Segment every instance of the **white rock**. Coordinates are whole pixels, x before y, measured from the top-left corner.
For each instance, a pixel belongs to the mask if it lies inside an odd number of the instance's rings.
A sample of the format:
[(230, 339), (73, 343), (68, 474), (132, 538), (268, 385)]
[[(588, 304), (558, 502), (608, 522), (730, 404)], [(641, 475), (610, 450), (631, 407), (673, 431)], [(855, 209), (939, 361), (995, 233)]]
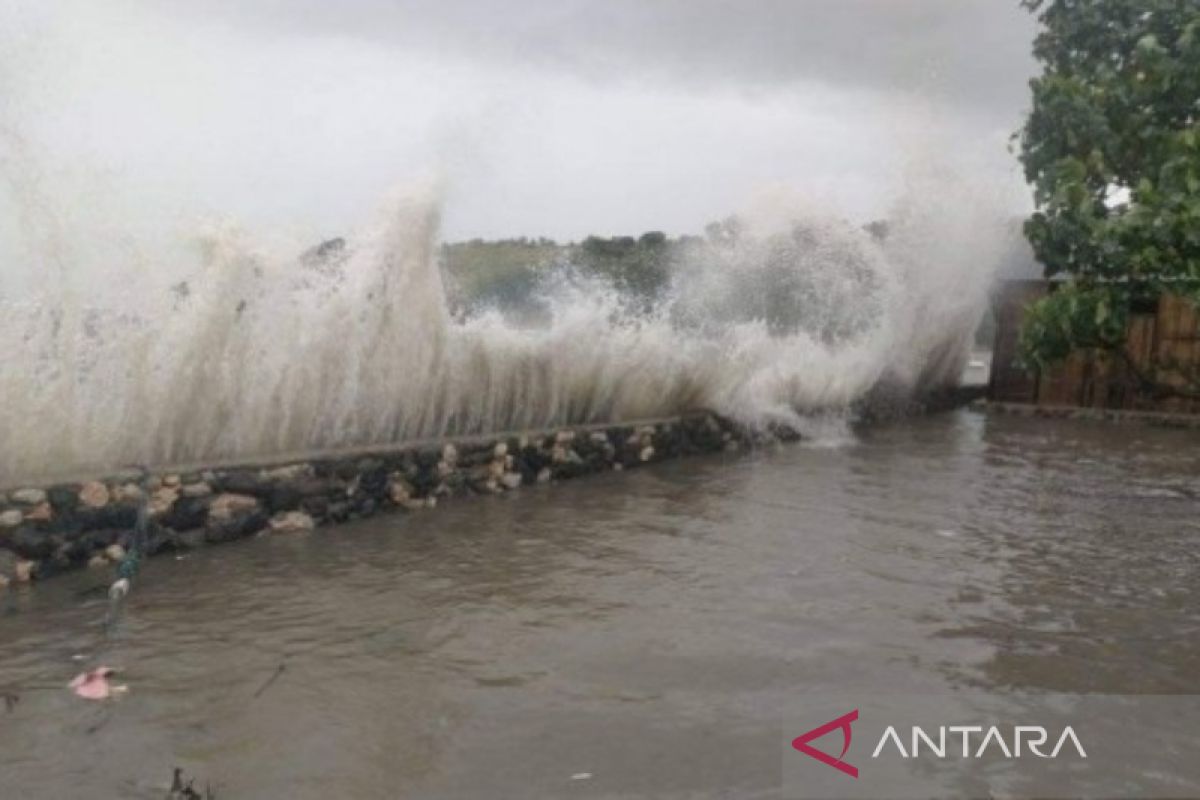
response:
[(181, 482), (180, 476), (176, 474), (163, 476), (162, 481), (163, 486), (170, 487), (178, 487)]
[(507, 472), (501, 476), (500, 481), (501, 483), (506, 489), (511, 490), (518, 488), (522, 483), (522, 475), (517, 472)]
[(109, 566), (109, 561), (102, 555), (98, 554), (92, 556), (87, 563), (88, 568), (101, 568)]
[(565, 444), (573, 441), (576, 436), (576, 432), (572, 430), (559, 430), (556, 435), (555, 440), (557, 444)]
[(311, 477), (313, 473), (312, 465), (308, 463), (299, 463), (261, 470), (259, 476), (262, 480), (272, 481), (286, 481), (295, 480), (301, 478)]
[(134, 483), (126, 483), (118, 488), (116, 492), (117, 499), (121, 501), (134, 502), (140, 501), (143, 497), (144, 493), (140, 486)]
[(494, 457), (497, 459), (503, 459), (508, 453), (508, 446), (506, 442), (498, 442), (493, 449)]
[(11, 509), (0, 513), (0, 528), (10, 528), (18, 526), (24, 520), (24, 514), (19, 510), (15, 509)]
[(544, 467), (537, 473), (536, 479), (538, 483), (548, 483), (552, 478), (552, 472), (548, 467)]
[(102, 508), (106, 506), (110, 499), (110, 493), (107, 487), (103, 483), (96, 481), (90, 481), (82, 485), (79, 492), (79, 499), (82, 505), (89, 508)]
[(608, 444), (608, 437), (606, 433), (599, 431), (591, 433), (589, 437), (592, 442), (598, 444)]
[(313, 518), (307, 513), (300, 511), (288, 511), (275, 515), (270, 521), (269, 525), (272, 531), (279, 532), (294, 532), (311, 530), (316, 527)]
[(456, 464), (458, 457), (458, 451), (456, 447), (453, 443), (447, 443), (442, 450), (442, 460), (450, 465)]
[(251, 496), (232, 493), (224, 493), (215, 497), (209, 506), (209, 518), (219, 522), (229, 521), (237, 514), (255, 511), (259, 506), (257, 499)]
[(15, 491), (10, 495), (13, 502), (24, 505), (37, 505), (46, 501), (46, 492), (41, 489), (34, 489), (22, 489)]
[(149, 505), (149, 511), (152, 516), (155, 516), (163, 514), (170, 510), (174, 503), (178, 500), (179, 494), (177, 489), (169, 487), (161, 487), (153, 492)]
[(639, 455), (640, 460), (644, 462), (651, 460), (656, 452), (652, 446), (646, 446), (641, 451)]
[(35, 565), (33, 561), (25, 560), (18, 560), (14, 566), (14, 576), (16, 581), (20, 583), (29, 583), (32, 579), (33, 569)]
[(211, 495), (213, 491), (210, 485), (204, 482), (199, 482), (185, 485), (179, 490), (182, 496), (192, 498), (202, 497)]

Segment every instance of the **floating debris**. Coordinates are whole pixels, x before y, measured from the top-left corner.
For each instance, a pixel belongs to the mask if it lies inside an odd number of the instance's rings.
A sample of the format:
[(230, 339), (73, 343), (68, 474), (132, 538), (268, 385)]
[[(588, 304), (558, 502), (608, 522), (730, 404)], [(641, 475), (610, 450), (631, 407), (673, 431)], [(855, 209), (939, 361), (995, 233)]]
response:
[(113, 668), (102, 666), (90, 671), (82, 673), (74, 678), (67, 686), (79, 697), (92, 700), (103, 700), (108, 699), (115, 694), (127, 692), (128, 687), (123, 685), (114, 685), (109, 683), (108, 677), (117, 673)]

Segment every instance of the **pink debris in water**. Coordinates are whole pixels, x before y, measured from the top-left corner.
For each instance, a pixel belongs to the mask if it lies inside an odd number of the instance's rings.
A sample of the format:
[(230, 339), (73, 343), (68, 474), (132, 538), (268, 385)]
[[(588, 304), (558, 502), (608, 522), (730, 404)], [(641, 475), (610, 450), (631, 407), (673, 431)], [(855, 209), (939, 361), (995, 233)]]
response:
[(92, 700), (102, 700), (107, 699), (116, 693), (125, 691), (127, 687), (111, 685), (108, 681), (109, 676), (116, 673), (111, 667), (101, 666), (89, 672), (82, 673), (74, 678), (68, 685), (79, 697)]

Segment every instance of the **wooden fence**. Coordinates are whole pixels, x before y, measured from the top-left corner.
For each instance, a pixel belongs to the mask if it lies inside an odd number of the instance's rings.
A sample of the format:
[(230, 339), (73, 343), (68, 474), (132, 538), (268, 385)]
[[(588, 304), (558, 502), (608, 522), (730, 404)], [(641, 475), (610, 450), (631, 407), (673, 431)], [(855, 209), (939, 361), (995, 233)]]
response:
[[(1050, 407), (1075, 407), (1200, 414), (1200, 400), (1156, 397), (1142, 388), (1129, 367), (1120, 359), (1087, 351), (1077, 351), (1056, 367), (1040, 373), (1030, 373), (1015, 364), (1020, 327), (1027, 306), (1053, 290), (1053, 284), (1043, 280), (1006, 281), (995, 300), (996, 333), (988, 394), (990, 401), (1013, 403), (1027, 403)], [(1200, 314), (1190, 300), (1174, 295), (1162, 295), (1156, 304), (1142, 313), (1133, 313), (1128, 324), (1126, 350), (1138, 371), (1148, 372), (1153, 364), (1172, 363), (1184, 372), (1200, 370)], [(1182, 375), (1172, 375), (1170, 379), (1183, 383)]]

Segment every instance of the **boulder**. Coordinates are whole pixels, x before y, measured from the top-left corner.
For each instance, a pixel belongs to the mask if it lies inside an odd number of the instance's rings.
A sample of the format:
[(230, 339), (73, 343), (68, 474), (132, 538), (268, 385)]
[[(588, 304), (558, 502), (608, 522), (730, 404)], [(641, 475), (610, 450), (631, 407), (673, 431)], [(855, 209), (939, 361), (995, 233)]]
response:
[(157, 518), (158, 522), (167, 527), (180, 532), (202, 527), (208, 519), (208, 498), (182, 498), (175, 502), (168, 511)]
[(22, 511), (18, 509), (8, 509), (0, 513), (0, 529), (13, 528), (19, 526), (24, 519), (24, 515)]
[(175, 503), (179, 498), (179, 493), (177, 489), (170, 487), (161, 487), (152, 493), (149, 505), (149, 511), (151, 516), (158, 516), (163, 515), (170, 511)]
[(126, 483), (117, 488), (115, 492), (115, 496), (118, 502), (131, 503), (139, 503), (143, 498), (145, 494), (141, 487), (134, 483)]
[(95, 509), (102, 508), (108, 504), (110, 500), (110, 493), (106, 485), (98, 481), (90, 481), (83, 484), (80, 489), (78, 495), (80, 504), (85, 507)]
[(239, 516), (252, 513), (259, 509), (259, 502), (255, 497), (232, 493), (224, 493), (215, 497), (209, 504), (208, 508), (209, 520), (217, 522), (227, 522)]
[(11, 493), (10, 498), (14, 503), (27, 506), (35, 506), (45, 502), (47, 498), (46, 492), (42, 489), (30, 488), (17, 490)]
[(53, 511), (51, 505), (47, 502), (42, 502), (25, 512), (24, 518), (28, 521), (41, 522), (49, 521), (53, 516)]
[(291, 481), (312, 477), (314, 473), (312, 465), (305, 462), (261, 470), (258, 476), (261, 480), (270, 482)]
[(209, 519), (204, 535), (205, 541), (212, 543), (220, 543), (234, 540), (252, 535), (266, 527), (268, 523), (268, 517), (262, 510), (255, 507), (254, 509), (231, 517), (220, 519)]

